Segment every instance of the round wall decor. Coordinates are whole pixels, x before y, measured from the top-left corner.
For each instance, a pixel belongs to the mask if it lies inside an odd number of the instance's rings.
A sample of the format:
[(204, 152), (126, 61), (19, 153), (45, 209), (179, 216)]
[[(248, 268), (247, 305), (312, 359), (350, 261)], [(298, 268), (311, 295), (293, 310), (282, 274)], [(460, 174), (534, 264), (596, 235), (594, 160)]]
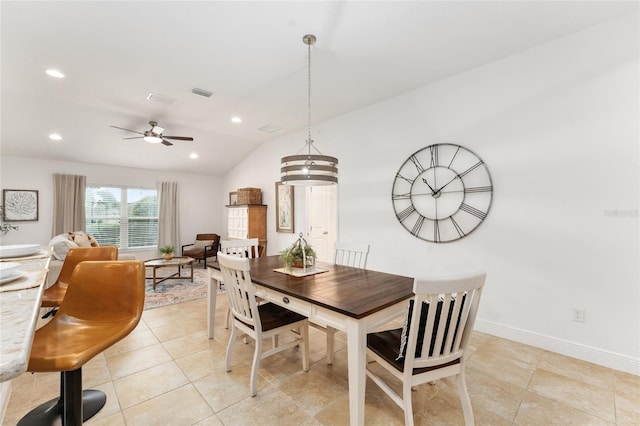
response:
[(493, 186), (490, 174), (486, 165), (474, 152), (457, 144), (443, 143), (428, 146), (417, 151), (404, 162), (396, 174), (392, 191), (392, 201), (396, 217), (405, 229), (418, 238), (428, 241), (438, 243), (450, 242), (463, 238), (477, 228), (486, 218), (492, 204)]

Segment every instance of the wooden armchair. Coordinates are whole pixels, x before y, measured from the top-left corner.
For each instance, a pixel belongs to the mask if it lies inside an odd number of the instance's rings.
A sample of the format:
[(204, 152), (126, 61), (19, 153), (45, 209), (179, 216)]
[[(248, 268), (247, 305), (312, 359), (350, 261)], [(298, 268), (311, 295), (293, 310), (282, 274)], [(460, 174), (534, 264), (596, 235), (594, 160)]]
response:
[[(181, 246), (181, 255), (191, 257), (197, 260), (199, 264), (202, 259), (204, 262), (204, 267), (206, 270), (207, 264), (207, 258), (213, 257), (217, 258), (217, 254), (220, 240), (220, 236), (213, 233), (207, 234), (197, 234), (196, 239), (194, 243)], [(192, 248), (185, 249), (185, 248), (190, 247)]]

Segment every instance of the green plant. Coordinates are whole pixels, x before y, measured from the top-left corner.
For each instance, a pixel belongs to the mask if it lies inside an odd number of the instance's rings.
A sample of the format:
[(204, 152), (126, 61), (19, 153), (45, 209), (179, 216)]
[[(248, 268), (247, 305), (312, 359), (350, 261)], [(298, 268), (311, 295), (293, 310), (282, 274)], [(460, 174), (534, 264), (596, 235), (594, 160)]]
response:
[(168, 246), (161, 247), (159, 250), (161, 253), (166, 254), (170, 254), (174, 253), (175, 250), (173, 245), (166, 245)]
[[(299, 240), (292, 245), (288, 248), (280, 252), (280, 259), (286, 267), (296, 266), (297, 267), (303, 267), (303, 249), (301, 245)], [(304, 255), (307, 260), (307, 266), (313, 265), (316, 255), (316, 253), (312, 247), (308, 245), (304, 245)]]

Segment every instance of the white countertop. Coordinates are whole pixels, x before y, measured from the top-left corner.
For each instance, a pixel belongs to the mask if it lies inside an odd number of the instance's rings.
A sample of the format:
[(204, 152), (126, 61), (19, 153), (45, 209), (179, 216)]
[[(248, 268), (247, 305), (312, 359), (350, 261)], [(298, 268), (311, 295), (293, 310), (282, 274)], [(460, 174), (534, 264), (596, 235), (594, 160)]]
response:
[[(16, 377), (26, 371), (33, 339), (39, 314), (42, 294), (49, 266), (50, 255), (38, 259), (17, 260), (21, 265), (18, 269), (22, 271), (35, 273), (39, 284), (35, 287), (22, 290), (0, 292), (0, 383)], [(2, 259), (3, 262), (10, 259)]]

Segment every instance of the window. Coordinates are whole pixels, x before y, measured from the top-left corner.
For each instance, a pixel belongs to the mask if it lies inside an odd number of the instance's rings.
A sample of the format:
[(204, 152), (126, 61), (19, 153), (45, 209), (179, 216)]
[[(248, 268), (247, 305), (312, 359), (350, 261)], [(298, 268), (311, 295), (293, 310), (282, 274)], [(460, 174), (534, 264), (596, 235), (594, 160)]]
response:
[(120, 248), (145, 248), (157, 246), (158, 226), (158, 209), (157, 190), (136, 188), (87, 186), (85, 203), (86, 217), (86, 232), (93, 235), (101, 245), (114, 245)]

